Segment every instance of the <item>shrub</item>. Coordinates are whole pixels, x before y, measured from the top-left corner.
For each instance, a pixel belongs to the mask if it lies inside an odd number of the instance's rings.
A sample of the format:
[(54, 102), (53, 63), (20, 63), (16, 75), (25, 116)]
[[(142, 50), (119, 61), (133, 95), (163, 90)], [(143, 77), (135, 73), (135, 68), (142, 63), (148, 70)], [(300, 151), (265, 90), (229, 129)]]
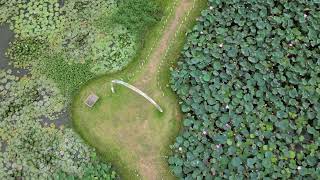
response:
[(120, 0), (119, 3), (118, 10), (112, 15), (111, 19), (116, 23), (121, 24), (128, 28), (130, 31), (139, 32), (143, 34), (143, 31), (149, 26), (154, 24), (158, 21), (159, 21), (162, 16), (161, 10), (153, 0), (149, 1), (143, 0)]
[(136, 38), (131, 35), (128, 30), (121, 26), (117, 26), (119, 27), (115, 27), (109, 35), (105, 37), (101, 37), (100, 39), (96, 41), (92, 48), (92, 59), (93, 59), (91, 71), (96, 74), (103, 74), (109, 72), (115, 72), (120, 70), (124, 68), (132, 59), (135, 54), (136, 50)]
[(320, 18), (319, 11), (320, 5), (315, 1), (279, 1), (271, 0), (255, 1), (234, 0), (230, 1), (209, 0), (210, 7), (202, 12), (198, 22), (189, 34), (177, 69), (172, 72), (172, 87), (177, 93), (181, 99), (182, 111), (186, 113), (183, 132), (176, 138), (176, 142), (172, 146), (174, 153), (169, 159), (169, 163), (174, 173), (180, 178), (193, 179), (299, 179), (320, 179), (320, 173), (320, 76)]

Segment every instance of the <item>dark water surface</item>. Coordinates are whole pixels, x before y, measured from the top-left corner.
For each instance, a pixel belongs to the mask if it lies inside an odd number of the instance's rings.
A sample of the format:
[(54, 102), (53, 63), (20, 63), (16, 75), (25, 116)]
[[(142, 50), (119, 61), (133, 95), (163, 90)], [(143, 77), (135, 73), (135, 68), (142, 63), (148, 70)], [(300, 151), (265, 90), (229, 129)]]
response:
[[(0, 69), (7, 69), (9, 66), (9, 61), (5, 56), (5, 52), (9, 45), (9, 42), (13, 39), (14, 35), (11, 31), (10, 32), (9, 26), (0, 26)], [(7, 146), (6, 142), (4, 142), (0, 141), (0, 152), (4, 152), (5, 151)]]
[(11, 31), (10, 30), (8, 25), (2, 25), (4, 26), (0, 26), (0, 69), (4, 69), (8, 68), (9, 64), (9, 62), (8, 58), (5, 57), (5, 52), (9, 45), (9, 43), (12, 39), (13, 41), (14, 33)]
[(1, 26), (0, 27), (0, 69), (11, 69), (13, 75), (20, 77), (24, 76), (28, 74), (28, 70), (19, 68), (14, 68), (11, 64), (10, 66), (9, 60), (5, 55), (5, 53), (8, 47), (9, 47), (9, 43), (14, 40), (14, 34), (10, 29), (8, 25), (3, 25)]
[(59, 113), (57, 113), (55, 114), (55, 118), (51, 119), (47, 117), (43, 116), (40, 117), (42, 126), (47, 127), (53, 124), (58, 128), (63, 126), (66, 127), (71, 127), (71, 123), (69, 113), (66, 109)]

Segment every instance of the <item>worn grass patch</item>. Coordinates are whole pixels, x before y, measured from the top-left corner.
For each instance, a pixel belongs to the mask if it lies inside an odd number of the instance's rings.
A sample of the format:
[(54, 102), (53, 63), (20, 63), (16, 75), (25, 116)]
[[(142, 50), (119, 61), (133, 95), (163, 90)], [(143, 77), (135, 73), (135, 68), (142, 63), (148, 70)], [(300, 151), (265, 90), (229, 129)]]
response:
[[(165, 108), (165, 113), (160, 114), (149, 102), (140, 96), (129, 90), (124, 87), (116, 86), (116, 93), (112, 94), (110, 88), (111, 88), (109, 83), (112, 78), (95, 81), (81, 91), (80, 98), (74, 103), (78, 105), (77, 110), (73, 110), (73, 115), (74, 123), (88, 141), (98, 149), (100, 153), (106, 154), (107, 159), (113, 161), (127, 175), (123, 176), (130, 179), (136, 176), (137, 172), (143, 169), (150, 174), (156, 173), (152, 170), (161, 171), (162, 175), (167, 174), (168, 177), (165, 158), (167, 145), (170, 143), (170, 138), (165, 138), (168, 136), (173, 136), (177, 133), (179, 125), (178, 119), (174, 118), (178, 113), (177, 108), (169, 108), (176, 103), (175, 99), (165, 98), (166, 102), (161, 104)], [(94, 91), (100, 98), (100, 100), (93, 109), (87, 108), (83, 103), (87, 95)], [(157, 167), (150, 167), (156, 164)]]
[[(108, 161), (112, 162), (123, 179), (174, 179), (169, 170), (166, 157), (169, 152), (169, 146), (173, 141), (179, 130), (181, 115), (176, 97), (166, 85), (169, 83), (169, 67), (174, 65), (174, 63), (178, 58), (181, 47), (185, 39), (185, 33), (193, 24), (200, 11), (206, 4), (206, 0), (196, 0), (195, 7), (191, 8), (193, 4), (193, 0), (180, 0), (177, 5), (173, 2), (163, 3), (167, 6), (165, 16), (168, 17), (168, 21), (162, 21), (150, 31), (148, 32), (144, 48), (138, 54), (135, 60), (122, 72), (115, 74), (103, 76), (91, 81), (85, 85), (74, 99), (72, 106), (72, 116), (74, 127), (79, 133), (90, 145), (94, 146), (103, 157)], [(156, 100), (164, 110), (164, 113), (158, 112), (155, 107), (142, 97), (129, 90), (122, 86), (116, 85), (116, 93), (112, 95), (110, 82), (114, 79), (122, 79), (136, 86)], [(90, 109), (83, 103), (91, 92), (96, 93), (100, 98), (94, 108)], [(183, 19), (192, 8), (192, 10), (187, 19)], [(170, 6), (176, 13), (170, 14)], [(168, 52), (166, 57), (164, 51), (170, 48)], [(166, 38), (170, 40), (173, 44), (167, 43)], [(152, 44), (157, 44), (154, 48)], [(163, 25), (167, 28), (162, 29)]]

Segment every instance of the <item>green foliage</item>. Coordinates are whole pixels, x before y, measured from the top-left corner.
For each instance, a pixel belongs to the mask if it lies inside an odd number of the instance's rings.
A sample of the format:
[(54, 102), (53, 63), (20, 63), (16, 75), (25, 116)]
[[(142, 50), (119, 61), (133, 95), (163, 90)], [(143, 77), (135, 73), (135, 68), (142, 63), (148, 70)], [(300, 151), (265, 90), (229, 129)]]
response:
[(0, 0), (0, 25), (1, 25), (7, 22), (10, 18), (12, 16), (15, 14), (18, 14), (19, 9), (17, 8), (13, 9), (9, 7), (12, 7), (13, 3), (17, 3), (14, 1), (9, 1), (9, 2), (5, 0)]
[(82, 63), (87, 60), (92, 60), (92, 49), (97, 40), (99, 40), (101, 35), (107, 36), (109, 32), (105, 31), (99, 29), (94, 26), (98, 18), (102, 16), (106, 13), (111, 11), (115, 8), (115, 4), (114, 0), (99, 0), (95, 1), (83, 0), (74, 0), (70, 1), (67, 1), (65, 5), (62, 8), (63, 12), (65, 12), (65, 16), (64, 29), (58, 34), (59, 38), (55, 37), (51, 40), (50, 40), (58, 52), (62, 52), (67, 60), (73, 62)]
[(71, 64), (67, 62), (61, 57), (60, 57), (56, 55), (55, 56), (49, 57), (43, 57), (43, 58), (38, 65), (38, 66), (33, 68), (35, 72), (33, 73), (38, 75), (39, 76), (44, 75), (53, 80), (65, 95), (70, 95), (80, 88), (80, 87), (90, 79), (94, 77), (94, 74), (90, 72), (90, 67), (88, 63), (80, 64), (82, 63), (75, 64)]
[(224, 1), (209, 0), (209, 8), (203, 11), (198, 22), (189, 34), (177, 69), (172, 72), (172, 87), (178, 94), (181, 99), (182, 111), (187, 113), (184, 123), (185, 128), (172, 146), (174, 153), (168, 160), (173, 172), (179, 177), (187, 179), (262, 179), (267, 177), (271, 179), (320, 179), (320, 173), (319, 165), (320, 159), (320, 80), (319, 76), (320, 68), (320, 27), (319, 4), (314, 1), (276, 1), (272, 0), (254, 1), (244, 1), (240, 0)]
[(9, 22), (11, 29), (15, 30), (17, 36), (21, 36), (22, 38), (35, 37), (39, 39), (43, 39), (59, 31), (63, 24), (62, 13), (60, 6), (57, 0), (32, 0), (26, 1), (16, 0), (12, 0), (1, 3), (3, 7), (1, 8), (3, 11), (0, 15), (0, 22)]
[(89, 62), (79, 63), (68, 63), (64, 58), (59, 55), (53, 53), (49, 54), (49, 47), (43, 41), (32, 39), (16, 39), (12, 44), (11, 42), (10, 47), (7, 51), (6, 54), (10, 59), (15, 67), (27, 68), (31, 70), (33, 75), (40, 77), (45, 76), (49, 78), (55, 82), (64, 94), (68, 96), (80, 88), (80, 86), (86, 82), (90, 79), (94, 77), (94, 74), (90, 72), (91, 67)]
[[(0, 69), (0, 106), (1, 104), (0, 115), (1, 123), (5, 122), (6, 118), (14, 118), (17, 116), (23, 116), (24, 113), (32, 111), (32, 117), (38, 117), (45, 112), (49, 117), (53, 114), (62, 110), (65, 106), (64, 99), (60, 92), (57, 88), (53, 86), (51, 82), (42, 78), (35, 79), (31, 79), (26, 77), (20, 79), (15, 76), (11, 74), (11, 69), (6, 72)], [(52, 95), (55, 98), (51, 98)], [(11, 133), (9, 131), (5, 133)]]
[(118, 26), (112, 30), (112, 33), (105, 37), (101, 37), (94, 45), (93, 50), (93, 66), (91, 70), (94, 73), (99, 74), (103, 74), (107, 72), (112, 72), (119, 71), (129, 63), (131, 59), (134, 55), (136, 50), (135, 38), (124, 28), (122, 26)]
[(64, 98), (52, 82), (42, 78), (25, 77), (20, 79), (12, 75), (10, 71), (7, 72), (0, 70), (0, 143), (1, 147), (0, 156), (0, 179), (17, 179), (21, 178), (40, 179), (51, 179), (57, 174), (61, 173), (76, 179), (83, 178), (90, 178), (92, 179), (96, 177), (113, 179), (117, 176), (110, 168), (110, 166), (97, 159), (94, 150), (86, 145), (71, 129), (57, 128), (52, 124), (49, 126), (44, 125), (41, 118), (46, 117), (50, 119), (56, 118), (55, 114), (60, 113), (65, 106)]
[(148, 27), (154, 24), (158, 21), (159, 21), (162, 16), (162, 14), (161, 10), (156, 3), (152, 0), (147, 1), (145, 0), (120, 0), (119, 2), (118, 9), (111, 17), (112, 21), (118, 24), (122, 24), (123, 25), (131, 31), (133, 31), (137, 33), (144, 33), (144, 31)]
[[(14, 11), (7, 17), (2, 17), (11, 24), (11, 27), (20, 38), (14, 42), (9, 51), (9, 57), (13, 59), (17, 65), (25, 66), (30, 64), (29, 60), (41, 60), (38, 52), (45, 52), (52, 55), (59, 54), (66, 60), (73, 63), (82, 63), (89, 62), (93, 72), (99, 74), (121, 70), (129, 63), (135, 54), (136, 40), (132, 33), (126, 30), (126, 28), (120, 25), (113, 26), (112, 28), (105, 28), (106, 24), (97, 25), (99, 20), (111, 21), (110, 13), (116, 10), (116, 3), (112, 0), (100, 0), (96, 1), (82, 0), (78, 0), (66, 1), (63, 5), (59, 5), (56, 0), (30, 1), (20, 1), (16, 0), (11, 2), (4, 2), (4, 8)], [(17, 6), (19, 10), (16, 12)]]
[[(53, 119), (57, 119), (58, 115), (66, 108), (72, 94), (84, 83), (98, 74), (113, 72), (123, 69), (133, 57), (137, 48), (137, 28), (143, 29), (153, 23), (155, 18), (152, 7), (148, 6), (143, 11), (137, 11), (139, 21), (129, 21), (124, 24), (118, 23), (106, 28), (104, 22), (113, 22), (112, 15), (119, 10), (115, 0), (70, 0), (66, 1), (50, 0), (13, 0), (8, 1), (0, 0), (0, 24), (9, 23), (17, 38), (6, 53), (15, 67), (29, 68), (30, 74), (20, 79), (9, 72), (0, 71), (0, 179), (116, 179), (117, 175), (109, 165), (96, 158), (95, 151), (89, 147), (70, 129), (55, 126)], [(47, 119), (52, 120), (52, 124), (48, 127)], [(127, 28), (129, 24), (135, 28), (135, 30)], [(141, 1), (139, 4), (152, 5)], [(134, 15), (132, 10), (128, 15)], [(144, 17), (151, 14), (150, 18)], [(139, 22), (137, 25), (130, 24)]]
[(6, 55), (10, 58), (11, 62), (17, 67), (27, 67), (31, 65), (36, 59), (34, 58), (40, 57), (43, 53), (46, 48), (47, 48), (46, 44), (42, 41), (28, 38), (30, 39), (17, 39), (12, 43), (10, 43), (10, 48), (6, 51)]
[[(106, 180), (110, 180), (117, 179), (117, 176), (114, 170), (113, 172), (110, 165), (102, 164), (93, 164), (93, 165), (85, 167), (84, 172), (84, 176), (83, 174), (82, 179), (89, 180), (102, 179)], [(62, 171), (53, 176), (56, 178), (53, 178), (59, 180), (72, 179), (77, 179), (77, 177), (72, 175), (69, 175)]]
[(113, 0), (99, 0), (95, 1), (83, 0), (75, 0), (67, 1), (59, 4), (57, 0), (25, 1), (14, 0), (2, 2), (0, 18), (1, 22), (8, 22), (16, 34), (19, 38), (14, 44), (9, 52), (9, 57), (14, 59), (16, 65), (23, 66), (30, 65), (29, 60), (42, 60), (38, 56), (38, 52), (45, 52), (48, 54), (60, 54), (66, 61), (74, 63), (82, 63), (89, 62), (92, 70), (91, 71), (97, 74), (109, 73), (121, 70), (133, 59), (137, 47), (137, 43), (146, 28), (158, 21), (161, 16), (160, 8), (152, 1), (133, 0), (117, 2)]

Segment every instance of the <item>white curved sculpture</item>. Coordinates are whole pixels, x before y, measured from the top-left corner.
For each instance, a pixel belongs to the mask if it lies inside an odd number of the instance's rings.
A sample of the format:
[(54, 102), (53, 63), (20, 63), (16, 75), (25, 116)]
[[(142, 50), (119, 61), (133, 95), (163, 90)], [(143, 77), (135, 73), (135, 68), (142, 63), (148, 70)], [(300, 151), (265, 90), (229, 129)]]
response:
[(134, 91), (145, 98), (146, 99), (151, 103), (162, 113), (163, 111), (161, 107), (151, 98), (143, 92), (137, 88), (123, 81), (119, 80), (112, 80), (111, 83), (111, 89), (114, 94), (115, 92), (115, 90), (113, 86), (114, 82), (115, 84), (119, 84), (122, 85)]

